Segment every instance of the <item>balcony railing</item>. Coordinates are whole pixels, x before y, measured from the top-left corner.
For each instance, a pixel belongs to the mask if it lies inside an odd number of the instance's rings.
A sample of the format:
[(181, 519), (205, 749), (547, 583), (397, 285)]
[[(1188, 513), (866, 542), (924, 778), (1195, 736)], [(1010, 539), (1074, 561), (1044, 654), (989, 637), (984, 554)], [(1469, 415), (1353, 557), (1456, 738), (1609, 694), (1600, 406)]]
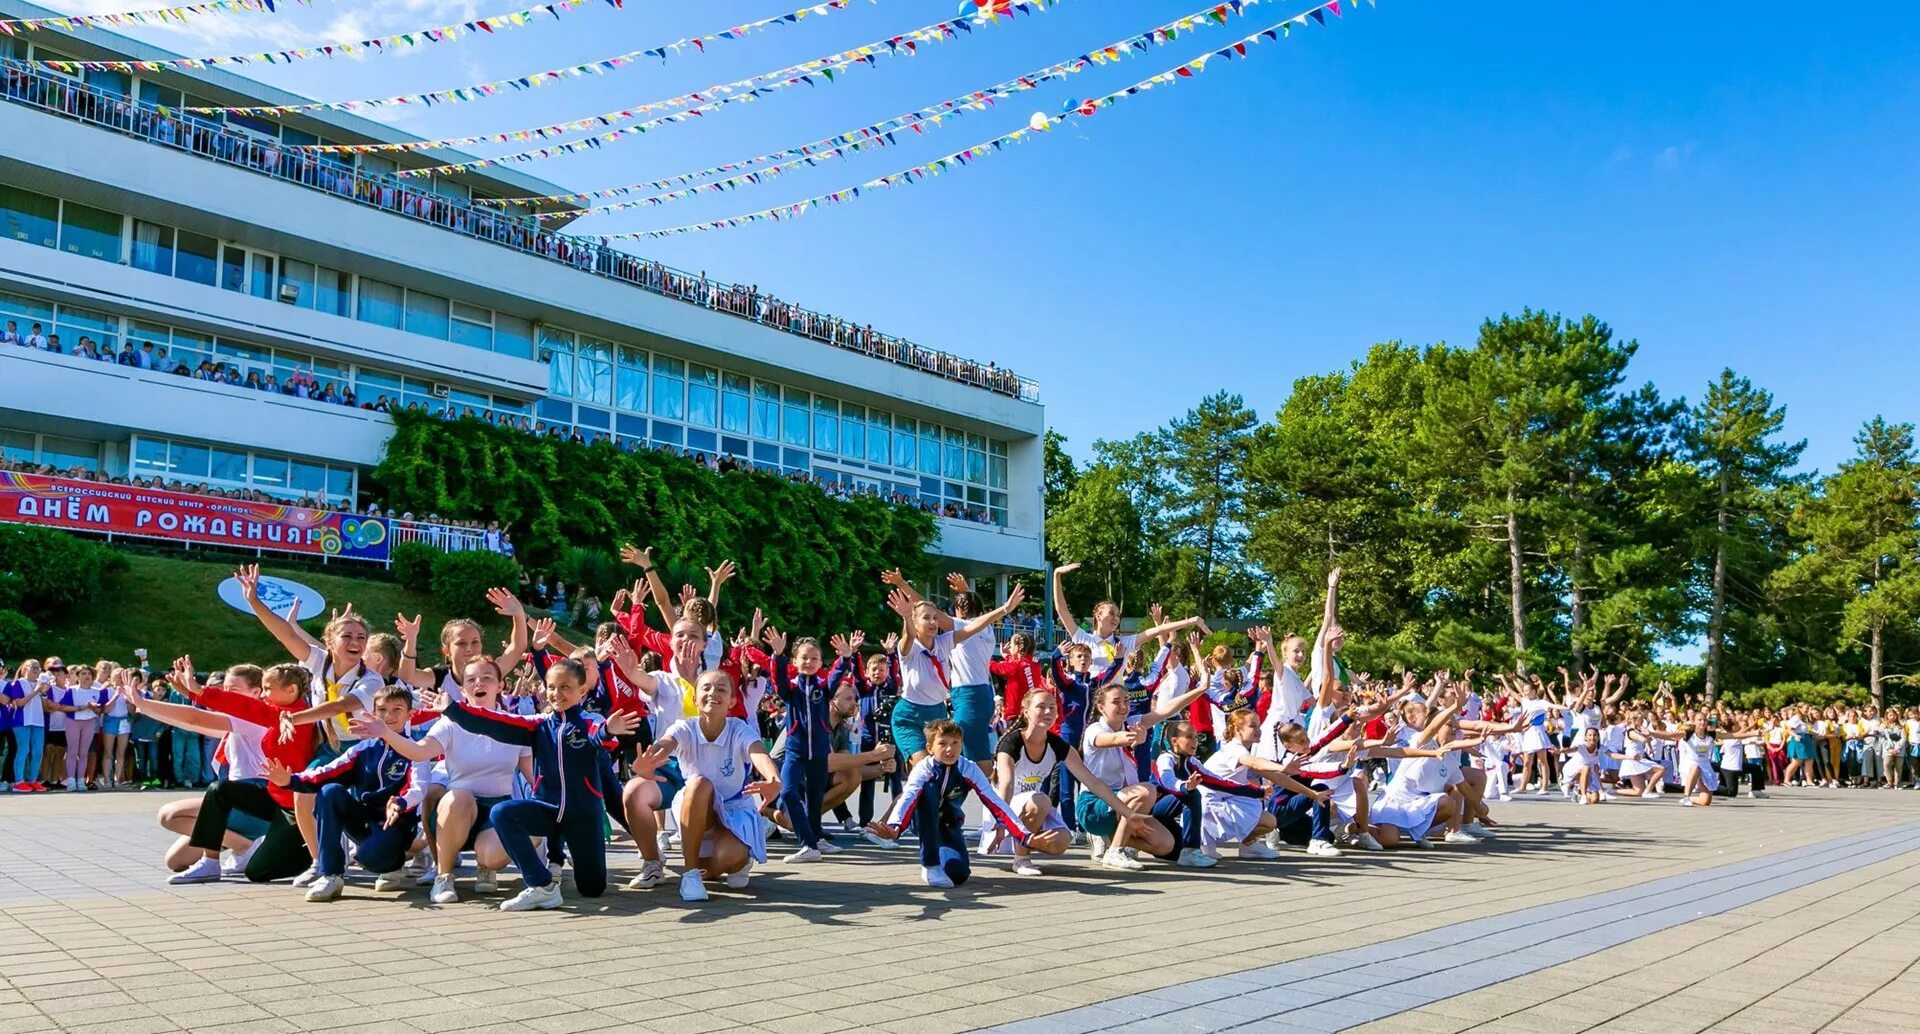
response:
[(1038, 401), (1038, 384), (992, 364), (983, 365), (768, 296), (747, 285), (721, 283), (613, 248), (594, 239), (544, 230), (538, 222), (423, 190), (392, 177), (373, 177), (329, 159), (317, 158), (206, 120), (116, 95), (11, 58), (4, 61), (6, 100), (138, 137), (149, 142), (329, 194), (704, 307), (825, 344), (1023, 400)]

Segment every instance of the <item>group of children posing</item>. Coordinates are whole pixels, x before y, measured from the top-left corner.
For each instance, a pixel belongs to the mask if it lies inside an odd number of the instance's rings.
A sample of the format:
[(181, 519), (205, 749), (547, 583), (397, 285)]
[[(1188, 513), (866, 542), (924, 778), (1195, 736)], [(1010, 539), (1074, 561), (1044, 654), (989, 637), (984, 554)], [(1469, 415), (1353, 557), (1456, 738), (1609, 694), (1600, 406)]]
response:
[[(1148, 629), (1121, 635), (1117, 606), (1102, 602), (1081, 629), (1055, 575), (1053, 607), (1071, 639), (1043, 660), (1023, 634), (997, 645), (992, 626), (1021, 603), (1021, 590), (987, 610), (960, 576), (949, 576), (950, 611), (920, 596), (897, 571), (883, 575), (900, 628), (869, 654), (861, 631), (820, 641), (767, 627), (758, 611), (732, 638), (722, 634), (716, 604), (733, 565), (711, 569), (709, 593), (670, 595), (648, 551), (626, 549), (644, 581), (618, 595), (592, 646), (576, 646), (500, 588), (488, 598), (513, 629), (498, 655), (488, 653), (476, 621), (452, 620), (440, 632), (438, 665), (421, 659), (418, 617), (379, 634), (351, 607), (332, 616), (319, 640), (257, 599), (257, 567), (236, 573), (251, 610), (295, 660), (264, 668), (241, 664), (204, 683), (185, 656), (147, 691), (116, 695), (132, 714), (219, 740), (223, 775), (202, 796), (163, 807), (159, 822), (180, 836), (166, 856), (175, 883), (292, 879), (312, 902), (340, 897), (350, 861), (374, 875), (376, 892), (427, 884), (432, 902), (454, 904), (462, 853), (472, 852), (475, 894), (495, 892), (501, 870), (517, 868), (524, 888), (499, 907), (516, 911), (560, 906), (563, 865), (586, 898), (607, 890), (607, 841), (623, 828), (641, 856), (630, 889), (658, 887), (676, 846), (681, 898), (705, 901), (711, 880), (742, 890), (777, 828), (797, 842), (785, 862), (812, 863), (840, 850), (834, 832), (890, 847), (911, 833), (925, 884), (943, 889), (967, 882), (974, 854), (1009, 857), (1013, 873), (1040, 876), (1038, 861), (1083, 842), (1098, 865), (1136, 871), (1151, 857), (1189, 868), (1214, 867), (1230, 848), (1239, 859), (1273, 859), (1284, 841), (1319, 856), (1433, 842), (1475, 843), (1494, 834), (1487, 801), (1504, 797), (1506, 761), (1496, 749), (1515, 740), (1526, 765), (1555, 763), (1584, 801), (1659, 784), (1631, 750), (1608, 751), (1597, 717), (1564, 745), (1547, 737), (1549, 721), (1582, 722), (1625, 692), (1598, 702), (1592, 678), (1549, 703), (1539, 682), (1502, 681), (1502, 695), (1481, 697), (1468, 678), (1380, 685), (1341, 666), (1335, 570), (1316, 642), (1251, 630), (1251, 659), (1242, 666), (1224, 646), (1202, 652), (1203, 622), (1152, 615)], [(1713, 789), (1698, 737), (1649, 725), (1629, 730), (1627, 744), (1673, 744), (1688, 800)], [(541, 694), (509, 692), (509, 676), (525, 661)], [(977, 844), (965, 836), (967, 795), (981, 804)], [(1604, 790), (1609, 757), (1618, 763), (1618, 790)], [(646, 596), (663, 621), (648, 625)]]

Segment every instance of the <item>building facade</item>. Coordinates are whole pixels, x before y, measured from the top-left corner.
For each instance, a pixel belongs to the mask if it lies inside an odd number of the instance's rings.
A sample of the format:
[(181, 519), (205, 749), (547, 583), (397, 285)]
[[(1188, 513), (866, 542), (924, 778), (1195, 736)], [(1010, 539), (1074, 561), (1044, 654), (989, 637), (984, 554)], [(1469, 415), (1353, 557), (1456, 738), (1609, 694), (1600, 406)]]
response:
[[(20, 342), (0, 348), (0, 447), (7, 460), (365, 505), (361, 484), (393, 429), (379, 401), (492, 418), (524, 429), (716, 456), (925, 504), (944, 513), (935, 550), (956, 568), (983, 577), (1042, 566), (1042, 409), (1034, 386), (1002, 370), (897, 339), (858, 321), (816, 314), (755, 288), (681, 272), (564, 231), (565, 216), (538, 223), (488, 201), (564, 193), (560, 187), (510, 171), (484, 170), (447, 178), (398, 179), (386, 158), (301, 152), (301, 144), (403, 141), (406, 135), (352, 115), (322, 112), (280, 118), (185, 116), (181, 107), (298, 104), (301, 99), (215, 69), (136, 76), (107, 72), (68, 76), (37, 63), (46, 60), (147, 60), (171, 55), (110, 33), (0, 38), (6, 78), (0, 101), (0, 327)], [(403, 154), (415, 167), (464, 160), (456, 151)], [(276, 390), (292, 378), (330, 391), (318, 399)], [(6, 17), (42, 17), (41, 8), (0, 0)], [(137, 362), (85, 358), (132, 348)]]

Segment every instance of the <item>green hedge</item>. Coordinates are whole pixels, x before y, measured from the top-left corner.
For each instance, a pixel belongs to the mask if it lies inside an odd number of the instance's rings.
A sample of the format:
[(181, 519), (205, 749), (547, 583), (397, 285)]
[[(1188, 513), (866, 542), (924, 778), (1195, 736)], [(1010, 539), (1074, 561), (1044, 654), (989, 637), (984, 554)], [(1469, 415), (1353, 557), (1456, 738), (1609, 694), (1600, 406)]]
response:
[(1730, 707), (1745, 709), (1761, 708), (1775, 710), (1796, 703), (1807, 703), (1822, 707), (1829, 706), (1865, 707), (1873, 702), (1868, 687), (1843, 684), (1800, 682), (1785, 682), (1766, 687), (1750, 688), (1727, 694), (1726, 701)]
[(40, 624), (58, 620), (91, 604), (113, 588), (128, 568), (128, 560), (117, 550), (63, 531), (22, 525), (0, 525), (0, 658), (11, 658), (26, 650), (37, 636)]
[(442, 554), (432, 562), (431, 591), (436, 604), (456, 614), (477, 615), (492, 612), (485, 596), (489, 588), (500, 587), (516, 592), (518, 588), (519, 568), (512, 558), (484, 551), (463, 551)]
[(446, 551), (421, 542), (405, 542), (394, 547), (391, 552), (392, 570), (396, 582), (410, 591), (431, 592), (434, 565), (437, 560), (446, 555)]
[(895, 506), (875, 498), (835, 499), (813, 487), (755, 470), (718, 474), (688, 459), (652, 450), (625, 453), (607, 441), (590, 446), (495, 427), (479, 420), (440, 421), (417, 412), (395, 412), (397, 430), (371, 480), (389, 511), (433, 512), (501, 522), (510, 528), (520, 562), (533, 571), (597, 568), (593, 581), (607, 576), (601, 564), (566, 555), (571, 547), (611, 556), (622, 541), (654, 545), (668, 565), (668, 578), (705, 582), (698, 569), (734, 558), (742, 574), (727, 590), (722, 619), (742, 622), (756, 605), (785, 627), (826, 633), (856, 627), (877, 631), (891, 620), (878, 572), (899, 565), (916, 577), (929, 573), (925, 552), (935, 534), (934, 518), (916, 508)]

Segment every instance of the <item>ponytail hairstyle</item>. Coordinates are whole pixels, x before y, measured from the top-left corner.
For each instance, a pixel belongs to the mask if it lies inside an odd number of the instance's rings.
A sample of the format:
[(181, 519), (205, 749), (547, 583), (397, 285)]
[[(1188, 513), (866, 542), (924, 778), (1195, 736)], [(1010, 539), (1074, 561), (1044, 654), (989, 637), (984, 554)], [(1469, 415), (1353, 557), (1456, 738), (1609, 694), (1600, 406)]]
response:
[(712, 601), (704, 597), (696, 597), (686, 602), (681, 611), (681, 618), (692, 620), (705, 629), (713, 627), (717, 622), (717, 611)]
[(1096, 689), (1094, 694), (1093, 705), (1096, 710), (1103, 706), (1106, 700), (1110, 695), (1117, 694), (1124, 700), (1127, 694), (1127, 689), (1123, 684), (1116, 682), (1110, 682)]
[(1257, 714), (1250, 708), (1242, 708), (1229, 713), (1227, 717), (1227, 734), (1230, 739), (1236, 738), (1249, 728), (1257, 728), (1260, 720)]
[(951, 600), (954, 618), (969, 619), (977, 616), (982, 613), (980, 600), (976, 594), (969, 590), (962, 590), (954, 594)]
[(274, 665), (266, 670), (262, 680), (263, 684), (286, 686), (293, 688), (300, 702), (309, 702), (312, 683), (312, 674), (304, 665), (288, 662)]
[(356, 613), (343, 613), (332, 618), (323, 629), (321, 640), (327, 651), (331, 653), (341, 633), (348, 627), (357, 626), (361, 631), (363, 637), (367, 636), (370, 630), (369, 626), (365, 620)]
[(448, 621), (442, 627), (439, 638), (442, 652), (450, 661), (452, 645), (461, 631), (471, 629), (476, 635), (484, 635), (484, 630), (478, 622), (468, 618), (456, 618)]
[(383, 662), (383, 674), (390, 679), (397, 672), (401, 659), (402, 645), (398, 637), (390, 632), (375, 633), (368, 638), (363, 658), (367, 655), (372, 655)]

